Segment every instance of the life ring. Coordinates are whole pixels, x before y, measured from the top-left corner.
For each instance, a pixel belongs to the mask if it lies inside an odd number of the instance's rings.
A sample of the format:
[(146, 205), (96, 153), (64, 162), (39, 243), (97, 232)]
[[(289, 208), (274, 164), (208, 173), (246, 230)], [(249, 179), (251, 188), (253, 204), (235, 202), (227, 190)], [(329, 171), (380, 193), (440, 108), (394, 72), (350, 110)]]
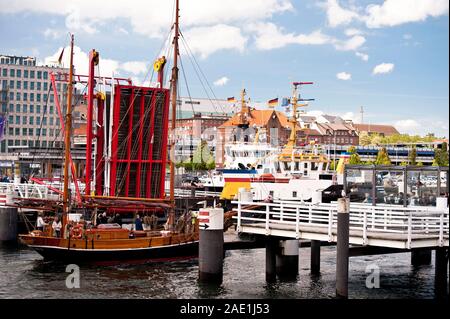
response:
[(81, 225), (76, 225), (71, 229), (70, 234), (71, 238), (80, 239), (82, 238), (83, 229)]

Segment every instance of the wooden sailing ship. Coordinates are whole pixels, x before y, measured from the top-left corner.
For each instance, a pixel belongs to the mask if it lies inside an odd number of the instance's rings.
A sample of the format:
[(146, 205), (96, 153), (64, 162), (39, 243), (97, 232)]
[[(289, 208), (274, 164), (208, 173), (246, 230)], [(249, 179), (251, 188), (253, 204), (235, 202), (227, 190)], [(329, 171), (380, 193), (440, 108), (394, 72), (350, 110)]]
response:
[[(161, 260), (182, 257), (198, 256), (198, 225), (190, 215), (184, 214), (178, 219), (175, 215), (174, 180), (174, 163), (170, 160), (170, 195), (166, 197), (164, 186), (167, 162), (168, 136), (168, 116), (172, 114), (171, 127), (175, 132), (178, 70), (179, 4), (177, 0), (174, 28), (174, 49), (171, 85), (170, 90), (163, 87), (165, 59), (161, 57), (153, 66), (158, 75), (159, 87), (137, 87), (130, 84), (115, 84), (114, 79), (109, 79), (112, 87), (110, 109), (105, 106), (105, 95), (94, 91), (96, 83), (106, 80), (95, 76), (95, 67), (99, 62), (99, 54), (93, 49), (90, 54), (87, 101), (86, 167), (84, 196), (80, 193), (70, 156), (72, 119), (72, 99), (74, 78), (73, 55), (73, 34), (71, 38), (70, 67), (68, 76), (63, 76), (68, 83), (67, 113), (65, 123), (61, 123), (65, 133), (64, 184), (62, 202), (38, 202), (26, 199), (16, 204), (20, 207), (41, 206), (40, 209), (51, 209), (62, 214), (62, 228), (60, 237), (52, 236), (51, 231), (41, 231), (35, 230), (25, 235), (20, 235), (20, 240), (43, 256), (46, 260), (103, 262)], [(99, 216), (105, 213), (110, 215), (123, 214), (155, 216), (159, 214), (168, 217), (164, 229), (129, 230), (113, 223), (96, 225)], [(69, 196), (69, 168), (72, 168), (72, 181), (76, 185), (74, 196)], [(77, 212), (88, 213), (87, 220), (74, 220), (68, 217)], [(93, 128), (93, 111), (96, 103), (96, 129)], [(92, 169), (91, 157), (95, 154), (95, 167)], [(174, 139), (171, 139), (170, 149), (174, 150)], [(95, 150), (91, 149), (95, 137)], [(52, 74), (52, 81), (57, 77)], [(91, 190), (91, 179), (94, 186)]]

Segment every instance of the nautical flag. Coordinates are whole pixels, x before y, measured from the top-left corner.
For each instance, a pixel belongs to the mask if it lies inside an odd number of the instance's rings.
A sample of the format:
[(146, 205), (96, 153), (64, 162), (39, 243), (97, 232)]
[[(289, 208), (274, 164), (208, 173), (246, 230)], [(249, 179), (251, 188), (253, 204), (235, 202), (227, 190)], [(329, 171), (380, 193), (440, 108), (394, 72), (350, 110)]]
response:
[(58, 59), (58, 64), (61, 64), (62, 62), (62, 60), (64, 52), (64, 48), (63, 48), (61, 53)]
[(284, 107), (289, 105), (290, 103), (290, 99), (286, 98), (282, 98), (281, 106)]
[(5, 124), (6, 120), (5, 117), (1, 116), (0, 117), (0, 141), (3, 140), (4, 132)]
[(277, 106), (278, 106), (278, 98), (274, 98), (276, 99), (272, 99), (267, 102), (269, 107), (273, 108)]
[(235, 97), (229, 97), (228, 99), (227, 97), (227, 102), (236, 102), (236, 101)]

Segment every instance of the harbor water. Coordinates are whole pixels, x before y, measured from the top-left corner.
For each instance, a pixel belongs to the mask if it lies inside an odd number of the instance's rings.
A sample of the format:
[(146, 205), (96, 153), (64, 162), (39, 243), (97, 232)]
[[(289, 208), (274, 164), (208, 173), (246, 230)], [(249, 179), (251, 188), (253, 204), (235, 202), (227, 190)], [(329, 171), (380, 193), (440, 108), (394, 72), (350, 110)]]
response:
[[(219, 288), (198, 285), (198, 259), (135, 265), (120, 265), (108, 266), (80, 265), (80, 288), (67, 289), (65, 280), (69, 274), (66, 270), (66, 265), (44, 262), (41, 256), (32, 250), (24, 247), (0, 247), (0, 298), (83, 298), (87, 299), (98, 298), (171, 299), (178, 298), (237, 298), (242, 299), (253, 298), (257, 299), (266, 298), (326, 299), (335, 297), (335, 247), (330, 246), (321, 248), (321, 276), (310, 276), (309, 266), (310, 262), (310, 248), (300, 248), (299, 276), (296, 281), (267, 284), (265, 280), (265, 249), (227, 251), (225, 256), (223, 283)], [(434, 264), (417, 267), (411, 266), (409, 253), (358, 257), (350, 258), (349, 287), (349, 298), (358, 299), (411, 299), (419, 298), (434, 299)], [(380, 277), (379, 288), (366, 288), (366, 278), (374, 268), (379, 270)]]

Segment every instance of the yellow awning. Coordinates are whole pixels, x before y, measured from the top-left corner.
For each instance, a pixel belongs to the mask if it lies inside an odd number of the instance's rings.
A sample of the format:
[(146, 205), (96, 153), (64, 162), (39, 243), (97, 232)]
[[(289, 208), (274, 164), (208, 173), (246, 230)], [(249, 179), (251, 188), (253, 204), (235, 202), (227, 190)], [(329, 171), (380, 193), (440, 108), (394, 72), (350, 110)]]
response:
[(226, 199), (231, 200), (235, 198), (235, 197), (238, 193), (240, 188), (245, 188), (249, 190), (251, 187), (250, 181), (240, 181), (238, 182), (225, 182), (225, 184), (221, 194), (220, 199)]

